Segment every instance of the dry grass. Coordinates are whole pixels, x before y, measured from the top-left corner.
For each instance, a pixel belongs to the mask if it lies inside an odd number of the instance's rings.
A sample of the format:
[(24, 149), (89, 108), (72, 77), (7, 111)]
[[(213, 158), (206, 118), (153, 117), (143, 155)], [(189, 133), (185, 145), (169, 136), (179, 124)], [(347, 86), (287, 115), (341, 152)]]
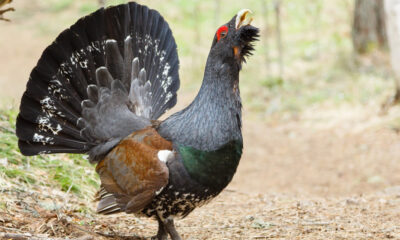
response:
[[(349, 198), (306, 198), (283, 195), (261, 194), (247, 194), (234, 191), (226, 191), (211, 203), (203, 208), (198, 209), (187, 218), (177, 223), (177, 227), (184, 239), (333, 239), (400, 239), (400, 230), (398, 226), (400, 214), (400, 187), (386, 189), (379, 193)], [(45, 239), (51, 238), (96, 239), (107, 239), (99, 234), (115, 235), (114, 239), (140, 239), (154, 235), (157, 229), (156, 221), (146, 219), (140, 219), (123, 214), (112, 216), (97, 216), (90, 210), (80, 212), (79, 207), (85, 207), (94, 208), (93, 203), (83, 202), (64, 193), (43, 188), (44, 192), (31, 191), (21, 192), (17, 191), (3, 192), (0, 200), (3, 204), (0, 216), (0, 232), (15, 233), (19, 234), (26, 233)]]
[[(275, 79), (264, 68), (259, 75), (265, 49), (261, 48), (245, 68), (241, 86), (244, 102), (244, 126), (245, 152), (236, 176), (226, 191), (208, 205), (196, 210), (185, 219), (177, 222), (178, 231), (187, 239), (400, 239), (400, 163), (400, 113), (399, 109), (391, 109), (387, 115), (379, 116), (379, 102), (389, 95), (392, 84), (386, 73), (388, 68), (385, 56), (374, 61), (357, 66), (350, 57), (348, 13), (341, 6), (351, 0), (327, 2), (322, 12), (324, 25), (332, 27), (322, 31), (318, 49), (314, 51), (313, 23), (305, 18), (307, 8), (301, 7), (285, 14), (285, 28), (300, 28), (296, 30), (286, 29), (286, 47), (287, 81), (282, 82)], [(79, 159), (64, 155), (31, 159), (22, 157), (16, 148), (16, 141), (10, 121), (0, 113), (0, 238), (10, 239), (11, 233), (44, 239), (108, 239), (97, 233), (124, 236), (137, 236), (148, 237), (156, 233), (157, 223), (151, 219), (137, 218), (131, 215), (101, 216), (95, 214), (91, 194), (97, 190), (93, 167)], [(30, 4), (14, 0), (17, 11), (11, 15), (13, 23), (1, 25), (0, 91), (0, 106), (11, 101), (16, 108), (31, 70), (44, 48), (66, 27), (95, 6), (96, 1), (49, 0), (45, 1), (32, 0)], [(173, 1), (175, 8), (164, 1), (156, 0), (148, 3), (167, 15), (178, 41), (182, 67), (182, 82), (177, 109), (181, 109), (191, 101), (199, 84), (200, 74), (210, 42), (205, 32), (212, 34), (212, 21), (204, 22), (204, 38), (198, 43), (186, 39), (194, 39), (193, 23), (181, 20), (191, 16), (192, 10), (188, 1)], [(309, 39), (310, 43), (303, 48), (295, 35)], [(292, 6), (304, 3), (314, 6), (314, 2), (294, 1)], [(205, 19), (212, 12), (202, 8)], [(6, 157), (9, 165), (2, 165)], [(231, 14), (230, 10), (223, 11), (225, 15)], [(208, 1), (203, 7), (210, 5), (212, 1)], [(252, 0), (252, 4), (261, 2)]]
[[(400, 170), (398, 162), (400, 136), (396, 131), (399, 112), (394, 110), (386, 117), (377, 117), (362, 109), (349, 111), (347, 116), (342, 112), (343, 120), (331, 122), (330, 111), (321, 111), (319, 116), (310, 117), (305, 113), (300, 120), (270, 125), (262, 125), (250, 120), (245, 126), (246, 152), (234, 180), (224, 192), (208, 205), (196, 210), (185, 219), (177, 222), (177, 228), (185, 239), (381, 239), (400, 239), (400, 188), (398, 174)], [(112, 216), (103, 216), (94, 214), (95, 204), (88, 195), (84, 199), (76, 193), (61, 191), (59, 186), (30, 185), (13, 183), (2, 189), (0, 197), (0, 232), (6, 233), (27, 234), (44, 239), (54, 238), (59, 239), (108, 239), (100, 234), (106, 234), (116, 239), (145, 239), (155, 234), (157, 227), (156, 221), (124, 214)], [(262, 130), (266, 137), (255, 133)], [(318, 124), (309, 124), (317, 120)]]

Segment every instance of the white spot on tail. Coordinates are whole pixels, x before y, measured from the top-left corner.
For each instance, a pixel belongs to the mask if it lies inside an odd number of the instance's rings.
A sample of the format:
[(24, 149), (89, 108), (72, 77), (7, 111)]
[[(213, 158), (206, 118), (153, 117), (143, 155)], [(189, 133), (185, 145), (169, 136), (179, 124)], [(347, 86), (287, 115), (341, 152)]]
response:
[(157, 155), (159, 160), (165, 163), (166, 163), (168, 159), (173, 157), (173, 152), (169, 150), (160, 150)]
[(53, 139), (52, 137), (46, 137), (37, 133), (34, 133), (33, 140), (33, 142), (39, 142), (43, 144), (43, 145), (48, 144), (54, 144)]
[(169, 63), (166, 63), (163, 70), (162, 75), (163, 78), (166, 79), (168, 77), (169, 71), (171, 67), (170, 67)]
[(125, 39), (124, 41), (131, 41), (132, 38), (129, 34)]
[(168, 77), (162, 81), (161, 84), (162, 89), (163, 87), (164, 93), (167, 93), (168, 89), (168, 88), (171, 84), (172, 82), (172, 78), (170, 77)]
[(107, 39), (106, 42), (106, 44), (115, 43), (117, 43), (117, 41), (113, 39)]
[(58, 134), (62, 129), (61, 125), (59, 124), (58, 124), (55, 126), (50, 123), (50, 119), (45, 117), (40, 116), (38, 119), (39, 128), (47, 132), (46, 128), (47, 129), (50, 130), (54, 135), (58, 135)]
[(168, 92), (165, 98), (165, 105), (173, 96), (171, 92)]

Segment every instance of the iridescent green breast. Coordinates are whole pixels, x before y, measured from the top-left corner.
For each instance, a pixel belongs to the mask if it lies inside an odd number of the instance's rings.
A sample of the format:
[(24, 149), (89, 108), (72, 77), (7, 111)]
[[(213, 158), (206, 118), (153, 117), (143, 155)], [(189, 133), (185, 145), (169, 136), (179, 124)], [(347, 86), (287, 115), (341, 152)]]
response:
[(192, 178), (203, 185), (212, 188), (221, 190), (226, 187), (231, 180), (238, 166), (242, 153), (243, 146), (242, 141), (232, 141), (213, 151), (204, 151), (181, 145), (177, 145), (177, 150), (181, 157), (184, 165)]

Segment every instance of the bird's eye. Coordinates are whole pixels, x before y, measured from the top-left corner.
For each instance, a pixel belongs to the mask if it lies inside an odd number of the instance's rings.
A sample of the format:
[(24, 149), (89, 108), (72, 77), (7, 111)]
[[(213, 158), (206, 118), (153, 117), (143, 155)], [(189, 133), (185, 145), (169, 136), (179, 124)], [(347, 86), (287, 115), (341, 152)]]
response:
[(224, 25), (225, 26), (220, 27), (217, 32), (217, 39), (218, 41), (223, 38), (225, 38), (228, 33), (228, 27)]
[(224, 31), (220, 33), (220, 38), (224, 38), (227, 34), (227, 33), (228, 32)]

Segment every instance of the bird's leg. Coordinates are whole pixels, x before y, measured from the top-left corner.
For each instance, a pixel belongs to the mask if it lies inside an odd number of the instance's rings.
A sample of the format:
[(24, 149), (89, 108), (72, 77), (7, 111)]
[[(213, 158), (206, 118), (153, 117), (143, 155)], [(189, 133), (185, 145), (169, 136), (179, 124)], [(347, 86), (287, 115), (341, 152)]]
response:
[(176, 230), (174, 224), (174, 222), (172, 218), (168, 218), (164, 220), (164, 225), (165, 229), (169, 234), (172, 240), (182, 240), (182, 239), (179, 234)]
[(166, 240), (168, 239), (168, 235), (165, 228), (164, 224), (161, 219), (157, 216), (158, 226), (158, 231), (156, 236), (152, 237), (152, 239), (159, 240)]

